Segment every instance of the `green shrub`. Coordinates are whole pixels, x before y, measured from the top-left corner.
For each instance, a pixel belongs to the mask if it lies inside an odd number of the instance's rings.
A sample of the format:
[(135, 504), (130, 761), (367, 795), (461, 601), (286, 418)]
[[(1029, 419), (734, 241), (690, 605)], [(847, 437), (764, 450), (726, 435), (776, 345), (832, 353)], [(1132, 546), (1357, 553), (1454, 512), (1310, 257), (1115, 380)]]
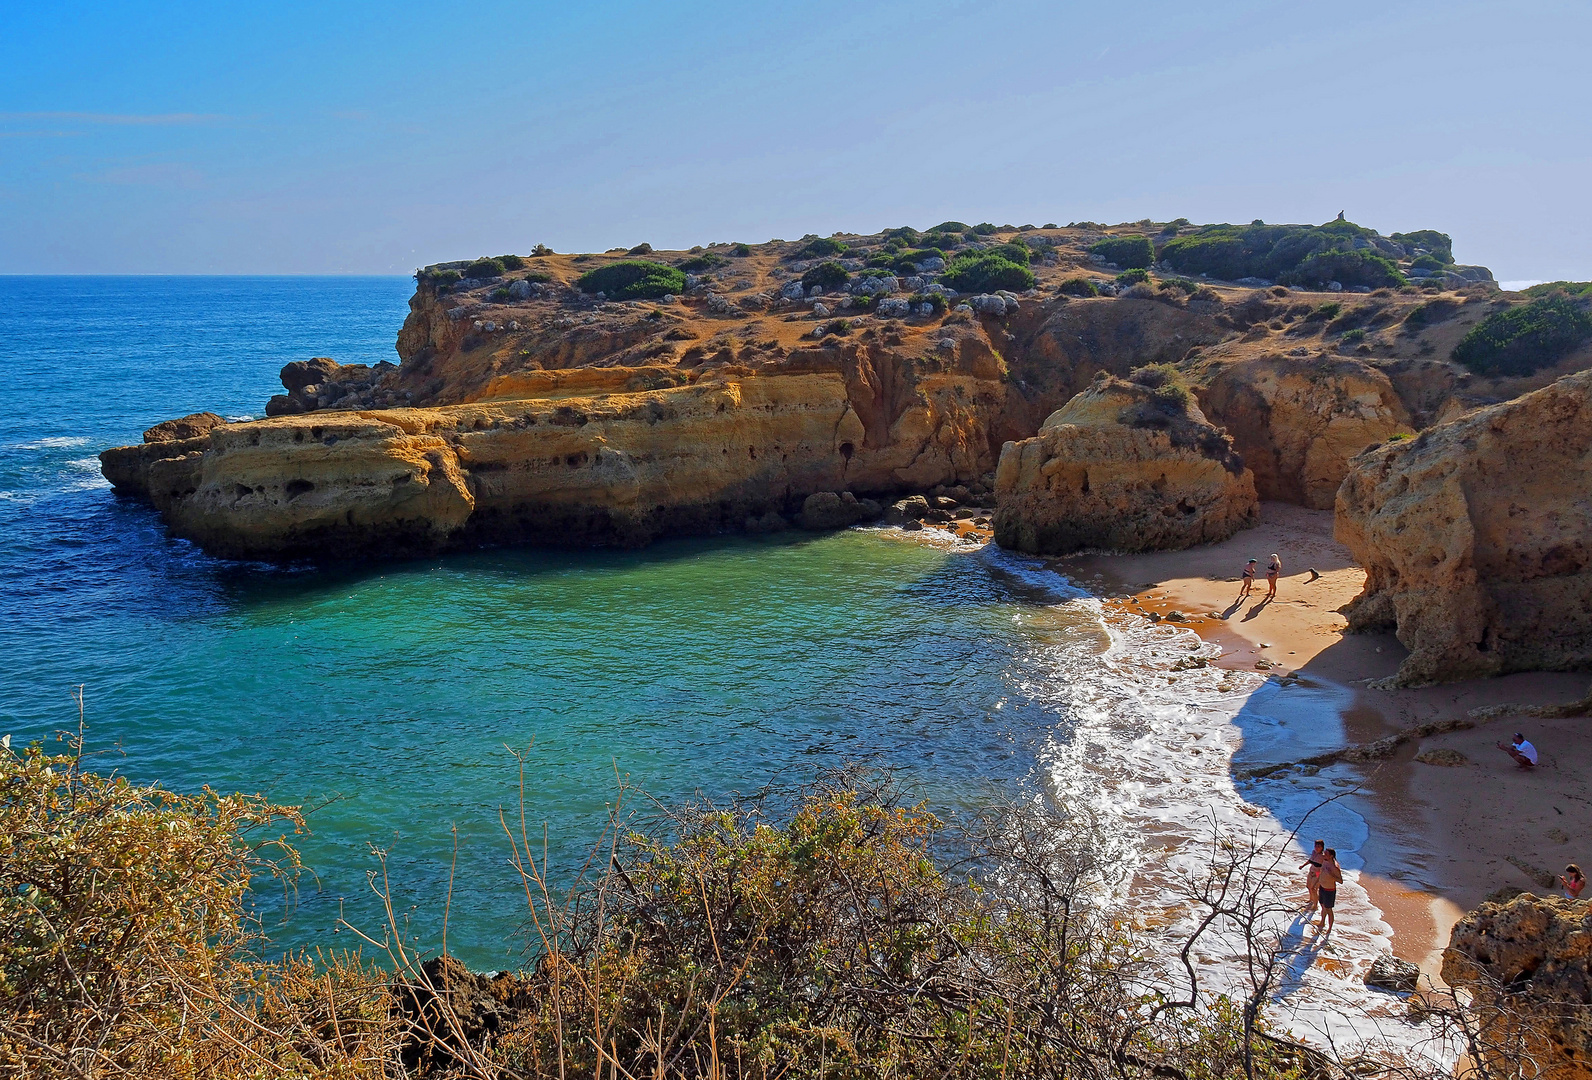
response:
[(935, 248), (943, 251), (953, 249), (963, 241), (960, 235), (938, 231), (931, 231), (921, 237), (920, 242), (924, 247)]
[(1363, 327), (1351, 329), (1345, 332), (1340, 339), (1342, 343), (1351, 345), (1363, 341), (1367, 335), (1367, 330)]
[(683, 292), (685, 288), (685, 275), (679, 269), (655, 262), (640, 260), (622, 260), (587, 272), (577, 279), (576, 285), (581, 291), (591, 294), (601, 292), (612, 299), (650, 299)]
[(1158, 288), (1167, 291), (1179, 291), (1191, 296), (1197, 292), (1201, 287), (1198, 283), (1184, 278), (1171, 278), (1160, 281)]
[(1056, 288), (1059, 294), (1083, 298), (1100, 296), (1100, 291), (1092, 279), (1081, 277), (1074, 277), (1064, 281)]
[(826, 261), (815, 266), (806, 271), (800, 280), (804, 288), (809, 289), (817, 285), (827, 290), (837, 288), (850, 280), (850, 274), (838, 262)]
[(1444, 269), (1445, 265), (1440, 259), (1428, 254), (1429, 255), (1423, 255), (1413, 260), (1411, 264), (1412, 269), (1419, 269), (1433, 271), (1438, 271)]
[(520, 270), (524, 268), (525, 264), (525, 260), (517, 255), (510, 254), (498, 257), (498, 261), (503, 265), (506, 270)]
[(1204, 226), (1170, 241), (1161, 250), (1161, 259), (1182, 273), (1206, 275), (1223, 280), (1257, 277), (1278, 281), (1310, 284), (1335, 279), (1346, 285), (1366, 285), (1372, 288), (1402, 284), (1404, 280), (1395, 265), (1373, 249), (1353, 249), (1355, 240), (1375, 237), (1374, 232), (1347, 221), (1333, 221), (1320, 226), (1264, 225), (1237, 226), (1226, 224)]
[(418, 270), (415, 275), (417, 282), (428, 282), (438, 289), (444, 288), (458, 282), (463, 278), (460, 271), (455, 269), (433, 270)]
[(887, 242), (898, 241), (904, 246), (914, 246), (919, 242), (920, 232), (910, 227), (904, 226), (885, 230), (881, 237)]
[(982, 236), (991, 235), (997, 232), (997, 228), (992, 224), (986, 222), (973, 226), (971, 230), (974, 234)]
[(932, 228), (929, 232), (947, 232), (964, 233), (969, 231), (969, 227), (964, 223), (956, 221), (946, 221)]
[(913, 306), (914, 312), (925, 303), (931, 305), (935, 314), (942, 314), (947, 310), (948, 302), (943, 294), (937, 293), (916, 293), (911, 296), (909, 301)]
[(932, 258), (946, 258), (946, 252), (931, 248), (925, 248), (906, 251), (897, 256), (891, 261), (884, 264), (902, 274), (911, 274), (916, 272), (916, 265)]
[(1419, 230), (1407, 233), (1394, 232), (1389, 239), (1409, 247), (1418, 247), (1425, 248), (1429, 254), (1440, 260), (1443, 265), (1453, 264), (1452, 241), (1449, 235), (1433, 230)]
[(1574, 297), (1592, 297), (1592, 282), (1577, 282), (1557, 281), (1529, 287), (1523, 291), (1525, 295), (1534, 298), (1560, 293)]
[(1406, 284), (1406, 280), (1396, 265), (1384, 255), (1363, 249), (1354, 250), (1333, 249), (1314, 253), (1301, 260), (1294, 269), (1279, 275), (1277, 279), (1280, 283), (1305, 285), (1336, 280), (1346, 286), (1365, 286), (1371, 288)]
[(1175, 366), (1169, 363), (1160, 363), (1138, 367), (1131, 371), (1128, 377), (1129, 381), (1153, 389), (1157, 389), (1170, 385), (1179, 385), (1182, 381), (1182, 375)]
[(491, 258), (481, 258), (470, 264), (463, 272), (464, 278), (483, 279), (502, 276), (505, 272), (505, 266), (499, 259)]
[(1014, 242), (993, 244), (984, 250), (987, 252), (999, 255), (1017, 264), (1027, 266), (1032, 260), (1033, 252), (1026, 244)]
[(643, 242), (626, 250), (626, 254), (631, 255), (642, 255), (651, 254), (653, 249), (650, 243)]
[(735, 257), (747, 257), (752, 254), (752, 250), (750, 246), (744, 242), (734, 244), (730, 250), (730, 254)]
[(677, 268), (686, 273), (698, 273), (713, 269), (723, 264), (727, 261), (724, 257), (709, 253), (686, 259), (676, 264)]
[(1414, 335), (1426, 328), (1451, 316), (1458, 308), (1458, 304), (1450, 300), (1436, 299), (1413, 307), (1405, 317), (1403, 324), (1403, 333)]
[(1119, 237), (1108, 237), (1092, 245), (1087, 249), (1089, 253), (1098, 256), (1107, 262), (1114, 263), (1123, 268), (1148, 268), (1154, 261), (1154, 248), (1149, 238), (1141, 235)]
[(543, 271), (535, 271), (533, 270), (522, 275), (523, 280), (532, 283), (546, 284), (554, 281), (553, 277), (550, 273)]
[(1117, 275), (1115, 282), (1119, 285), (1125, 286), (1142, 283), (1147, 283), (1150, 279), (1149, 271), (1142, 268), (1134, 268)]
[(1342, 309), (1341, 303), (1334, 301), (1329, 301), (1321, 304), (1307, 316), (1307, 320), (1320, 321), (1334, 319), (1339, 315)]
[(1583, 303), (1562, 293), (1553, 293), (1490, 315), (1471, 329), (1453, 350), (1452, 358), (1480, 375), (1525, 376), (1552, 365), (1592, 337), (1592, 319)]
[(495, 301), (506, 301), (510, 299), (510, 295), (509, 290), (505, 287), (500, 287), (493, 290), (490, 295), (490, 298)]
[(843, 254), (848, 250), (848, 246), (844, 243), (831, 237), (822, 237), (813, 239), (796, 251), (792, 258), (798, 259), (819, 258)]
[(533, 249), (531, 255), (538, 257), (549, 256), (555, 254), (554, 250), (542, 243), (537, 243)]
[(1035, 277), (1028, 268), (997, 254), (981, 252), (958, 257), (949, 264), (943, 278), (943, 283), (959, 292), (986, 293), (998, 290), (1021, 291), (1033, 287)]

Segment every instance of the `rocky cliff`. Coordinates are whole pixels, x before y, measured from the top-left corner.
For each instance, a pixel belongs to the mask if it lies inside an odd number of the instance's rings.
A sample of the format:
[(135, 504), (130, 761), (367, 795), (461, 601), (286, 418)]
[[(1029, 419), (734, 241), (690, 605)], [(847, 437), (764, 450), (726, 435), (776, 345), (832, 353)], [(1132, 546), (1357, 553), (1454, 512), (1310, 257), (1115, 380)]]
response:
[(1396, 676), (1401, 683), (1415, 684), (1524, 670), (1562, 670), (1592, 667), (1592, 371), (1573, 375), (1514, 400), (1479, 410), (1357, 456), (1337, 498), (1337, 534), (1367, 571), (1365, 591), (1345, 610), (1351, 629), (1393, 628), (1410, 653)]
[(1225, 433), (1208, 423), (1186, 389), (1172, 382), (1152, 387), (1105, 376), (1048, 418), (1035, 438), (1004, 444), (996, 476), (995, 538), (1003, 547), (1031, 553), (1062, 554), (1088, 547), (1130, 551), (1177, 548), (1221, 540), (1259, 519), (1255, 483)]
[[(430, 550), (492, 540), (639, 543), (662, 533), (738, 527), (742, 512), (789, 517), (817, 490), (892, 496), (967, 482), (988, 483), (1002, 444), (1034, 438), (1042, 421), (1106, 373), (1122, 376), (1145, 364), (1177, 365), (1214, 426), (1226, 426), (1253, 467), (1260, 495), (1323, 506), (1362, 446), (1494, 400), (1498, 387), (1437, 356), (1500, 304), (1495, 290), (1443, 291), (1436, 283), (1358, 294), (1180, 279), (1154, 271), (1136, 283), (1092, 249), (1143, 227), (952, 228), (952, 222), (922, 238), (907, 231), (645, 254), (680, 284), (679, 293), (623, 301), (581, 288), (582, 275), (615, 267), (626, 255), (529, 255), (424, 269), (396, 344), (401, 364), (340, 364), (327, 357), (293, 361), (281, 370), (284, 391), (265, 406), (270, 423), (173, 432), (103, 454), (105, 472), (119, 490), (154, 500), (174, 530), (222, 553), (248, 555)], [(555, 455), (539, 418), (563, 408), (604, 420), (578, 425), (605, 449), (638, 463), (634, 487), (590, 472), (576, 485), (550, 463), (584, 451), (595, 462), (598, 443)], [(1035, 280), (1032, 290), (957, 294), (951, 265), (995, 252)], [(716, 474), (703, 463), (726, 451), (719, 413), (698, 407), (712, 386), (757, 406), (725, 404), (752, 468)], [(539, 434), (512, 444), (527, 457), (472, 464), (463, 445), (510, 422)], [(818, 440), (797, 415), (860, 425), (858, 436)], [(644, 425), (626, 417), (642, 406), (674, 413)], [(1160, 249), (1184, 227), (1172, 222), (1153, 241)], [(499, 493), (507, 471), (518, 486)], [(547, 471), (535, 484), (519, 474)]]
[(985, 421), (1001, 394), (998, 365), (986, 350), (902, 367), (852, 345), (793, 357), (779, 372), (714, 371), (658, 389), (636, 389), (661, 378), (659, 371), (616, 368), (520, 377), (513, 397), (503, 401), (418, 409), (319, 412), (216, 427), (201, 438), (107, 452), (106, 472), (120, 487), (147, 494), (177, 532), (219, 555), (242, 558), (416, 554), (486, 543), (634, 546), (668, 534), (733, 530), (771, 511), (790, 515), (818, 491), (890, 492), (977, 479), (994, 465)]
[(1470, 991), (1475, 1006), (1471, 1013), (1481, 1028), (1481, 1041), (1496, 1075), (1517, 1075), (1522, 1055), (1529, 1060), (1533, 1077), (1592, 1078), (1592, 981), (1592, 904), (1524, 894), (1504, 904), (1486, 903), (1456, 923), (1443, 956), (1441, 976), (1451, 985)]

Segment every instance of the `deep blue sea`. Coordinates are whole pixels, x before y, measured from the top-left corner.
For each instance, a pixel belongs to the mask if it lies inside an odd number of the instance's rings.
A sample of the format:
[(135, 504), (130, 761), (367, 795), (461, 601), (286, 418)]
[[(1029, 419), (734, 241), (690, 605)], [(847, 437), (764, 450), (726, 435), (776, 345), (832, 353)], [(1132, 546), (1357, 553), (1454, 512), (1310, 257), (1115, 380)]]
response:
[(457, 826), (460, 848), (448, 944), (475, 967), (506, 967), (521, 953), (524, 902), (499, 825), (499, 809), (519, 813), (514, 749), (530, 748), (527, 813), (533, 829), (545, 822), (554, 867), (571, 867), (601, 830), (617, 773), (666, 801), (803, 781), (823, 767), (858, 761), (898, 768), (938, 806), (957, 807), (1030, 781), (1068, 706), (1054, 697), (1058, 654), (1094, 658), (1107, 643), (1096, 613), (1062, 614), (1001, 560), (876, 531), (682, 540), (625, 552), (491, 551), (356, 569), (224, 563), (168, 536), (151, 508), (110, 494), (94, 455), (161, 420), (206, 408), (234, 418), (259, 416), (285, 362), (325, 355), (346, 363), (397, 359), (393, 346), (413, 284), (406, 278), (0, 278), (0, 369), (8, 374), (0, 424), (0, 725), (16, 745), (76, 725), (75, 688), (84, 687), (90, 750), (111, 751), (98, 766), (186, 792), (205, 784), (313, 807), (297, 903), (284, 912), (267, 903), (267, 928), (281, 947), (352, 945), (337, 917), (380, 930), (366, 878), (386, 849), (398, 908), (423, 946), (436, 943)]

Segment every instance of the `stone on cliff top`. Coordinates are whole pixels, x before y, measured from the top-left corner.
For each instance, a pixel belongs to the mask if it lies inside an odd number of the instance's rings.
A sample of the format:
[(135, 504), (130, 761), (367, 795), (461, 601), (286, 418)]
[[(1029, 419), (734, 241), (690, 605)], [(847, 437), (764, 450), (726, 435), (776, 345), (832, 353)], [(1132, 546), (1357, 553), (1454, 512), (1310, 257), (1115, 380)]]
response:
[(212, 429), (227, 422), (224, 418), (212, 412), (200, 412), (162, 422), (146, 430), (143, 434), (144, 443), (157, 443), (198, 438), (208, 434)]
[(1365, 590), (1344, 609), (1351, 630), (1394, 628), (1409, 652), (1394, 680), (1411, 685), (1529, 670), (1577, 670), (1592, 667), (1592, 507), (1587, 478), (1592, 475), (1592, 371), (1583, 371), (1531, 393), (1428, 429), (1415, 437), (1368, 450), (1357, 458), (1337, 495), (1336, 534), (1367, 572)]
[(1221, 540), (1258, 521), (1258, 505), (1252, 476), (1225, 433), (1208, 423), (1191, 396), (1172, 387), (1152, 388), (1110, 377), (1099, 379), (1046, 420), (1036, 437), (1004, 445), (996, 475), (997, 510), (993, 526), (1000, 546), (1029, 553), (1062, 554), (1086, 548), (1137, 551), (1178, 548)]

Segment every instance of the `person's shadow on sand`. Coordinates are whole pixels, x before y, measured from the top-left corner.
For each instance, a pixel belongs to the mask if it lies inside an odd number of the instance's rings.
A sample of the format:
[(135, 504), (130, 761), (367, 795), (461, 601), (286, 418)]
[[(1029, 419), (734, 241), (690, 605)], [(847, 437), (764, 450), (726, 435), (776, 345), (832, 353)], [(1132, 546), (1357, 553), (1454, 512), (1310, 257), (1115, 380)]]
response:
[[(1253, 606), (1245, 615), (1242, 621), (1249, 621), (1257, 617), (1267, 605), (1271, 602), (1271, 598), (1265, 598)], [(1236, 607), (1241, 605), (1234, 605)]]
[(1245, 598), (1241, 597), (1232, 602), (1220, 615), (1224, 620), (1229, 618), (1241, 608)]

